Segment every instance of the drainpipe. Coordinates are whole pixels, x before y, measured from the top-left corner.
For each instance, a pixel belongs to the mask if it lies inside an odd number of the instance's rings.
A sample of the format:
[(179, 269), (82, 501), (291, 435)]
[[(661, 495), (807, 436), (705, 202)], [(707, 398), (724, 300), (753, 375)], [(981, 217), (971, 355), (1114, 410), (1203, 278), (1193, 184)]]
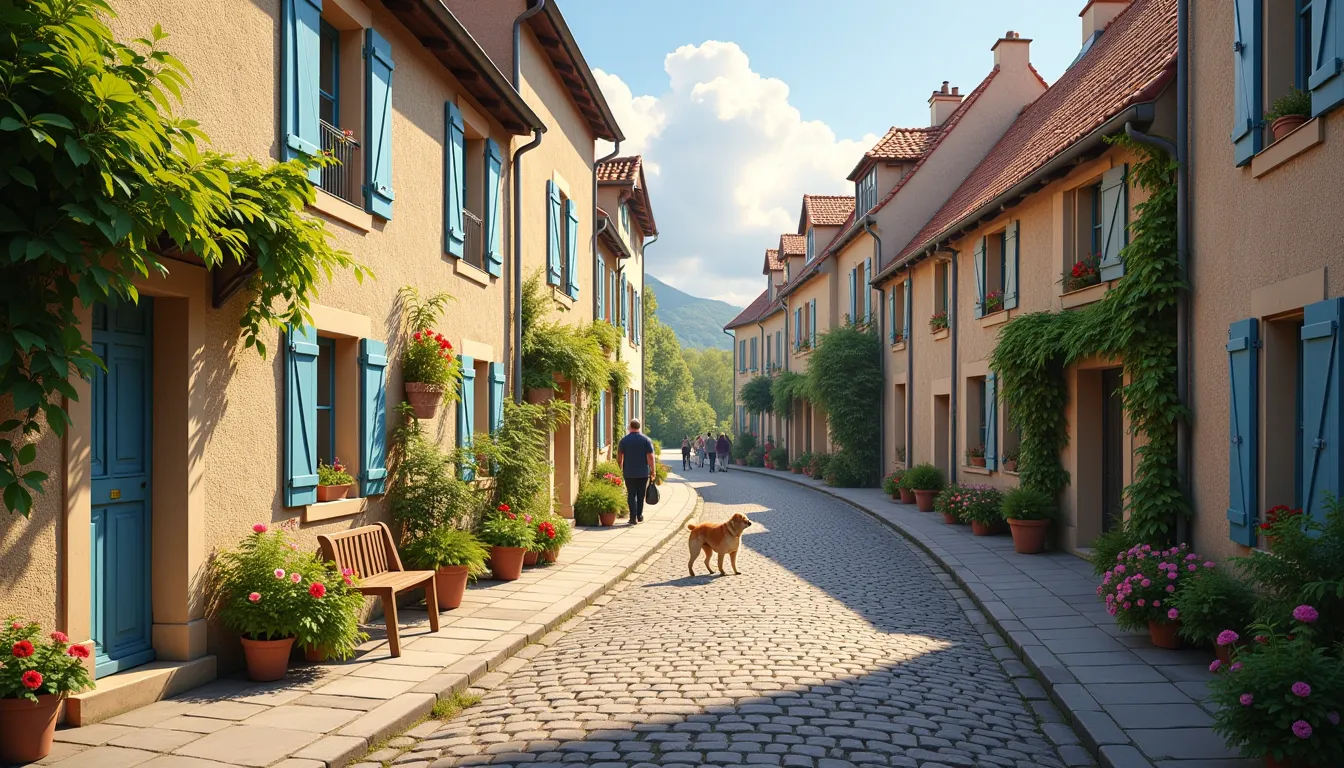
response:
[[(736, 417), (737, 413), (737, 388), (735, 383), (731, 386), (732, 394), (732, 410), (730, 414), (730, 421)], [(737, 339), (726, 327), (722, 332), (729, 337), (733, 352), (735, 358), (738, 353)], [(735, 380), (740, 364), (740, 360), (738, 365), (734, 366), (731, 372), (732, 380)]]
[[(645, 371), (645, 357), (646, 343), (643, 336), (643, 328), (641, 324), (641, 342), (639, 346), (639, 362), (641, 377), (641, 401), (642, 410), (646, 410), (646, 400), (643, 379)], [(645, 272), (646, 260), (644, 256), (648, 247), (658, 241), (659, 236), (656, 232), (652, 238), (642, 243), (639, 256), (641, 271), (641, 295), (645, 286)], [(642, 324), (642, 315), (640, 320)]]
[[(593, 220), (594, 224), (592, 236), (591, 251), (593, 258), (593, 268), (594, 282), (599, 272), (600, 258), (596, 244), (599, 235), (606, 229), (607, 223), (605, 219), (599, 223), (597, 214), (598, 204), (598, 198), (597, 169), (600, 164), (618, 156), (621, 141), (617, 140), (611, 153), (596, 160), (592, 172), (593, 208)], [(593, 314), (596, 318), (598, 291), (596, 285), (594, 285), (593, 296)]]
[[(913, 420), (914, 412), (913, 365), (914, 361), (913, 336), (911, 330), (908, 326), (905, 330), (905, 341), (907, 356), (907, 379), (905, 387), (906, 431), (906, 458), (903, 462), (907, 468), (913, 465), (914, 431), (914, 424)], [(912, 281), (912, 270), (907, 267), (906, 278)], [(910, 315), (913, 321), (913, 314), (911, 310)], [(913, 283), (911, 293), (913, 295)]]
[(958, 465), (956, 461), (957, 445), (958, 407), (959, 403), (958, 392), (958, 338), (959, 316), (957, 299), (958, 295), (958, 265), (957, 258), (960, 252), (950, 247), (943, 247), (938, 250), (951, 254), (951, 267), (948, 314), (951, 333), (950, 395), (949, 482), (953, 483), (957, 481)]
[[(886, 375), (886, 366), (887, 350), (882, 348), (882, 330), (884, 323), (880, 321), (885, 317), (886, 303), (886, 290), (879, 287), (879, 320), (878, 333), (880, 354), (879, 355), (880, 371), (883, 384), (879, 398), (877, 415), (880, 429), (879, 456), (881, 474), (885, 477), (887, 464), (886, 439), (887, 434), (885, 418), (887, 398)], [(879, 272), (882, 268), (882, 240), (871, 227), (871, 218), (865, 215), (861, 227), (874, 241), (874, 263)], [(873, 275), (867, 275), (868, 285), (867, 291), (871, 292), (872, 288)]]
[[(534, 129), (533, 140), (514, 151), (512, 159), (514, 236), (513, 285), (514, 304), (513, 309), (513, 338), (514, 398), (516, 403), (521, 403), (524, 396), (522, 382), (522, 307), (521, 303), (522, 283), (522, 250), (521, 241), (522, 233), (521, 202), (522, 195), (521, 156), (541, 144), (543, 129)], [(537, 0), (537, 4), (526, 10), (514, 20), (512, 32), (512, 84), (516, 91), (520, 89), (521, 75), (521, 26), (529, 18), (543, 10), (546, 0)]]

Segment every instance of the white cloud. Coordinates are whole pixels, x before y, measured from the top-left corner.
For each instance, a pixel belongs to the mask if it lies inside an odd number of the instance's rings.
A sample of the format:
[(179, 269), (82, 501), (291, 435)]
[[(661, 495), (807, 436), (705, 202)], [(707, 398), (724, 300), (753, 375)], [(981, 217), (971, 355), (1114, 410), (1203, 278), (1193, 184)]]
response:
[(839, 139), (824, 122), (805, 119), (789, 102), (788, 84), (752, 71), (747, 54), (733, 42), (707, 41), (699, 46), (685, 45), (665, 56), (668, 90), (658, 96), (634, 94), (618, 76), (597, 70), (596, 77), (627, 138), (621, 147), (622, 154), (643, 154), (648, 165), (650, 194), (662, 237), (649, 251), (648, 271), (670, 284), (689, 293), (745, 305), (766, 286), (761, 271), (764, 249), (776, 246), (779, 234), (796, 229), (802, 194), (853, 194), (845, 175), (879, 136), (871, 133), (857, 140)]

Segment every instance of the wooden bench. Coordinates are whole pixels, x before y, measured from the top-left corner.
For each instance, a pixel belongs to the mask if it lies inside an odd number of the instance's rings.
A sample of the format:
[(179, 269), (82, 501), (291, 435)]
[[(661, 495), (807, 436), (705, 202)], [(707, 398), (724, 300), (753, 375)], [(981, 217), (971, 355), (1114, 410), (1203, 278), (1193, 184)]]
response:
[(397, 594), (423, 586), (431, 631), (440, 630), (434, 571), (405, 571), (399, 558), (390, 529), (383, 522), (329, 535), (319, 535), (318, 539), (324, 559), (334, 562), (338, 569), (350, 569), (359, 581), (358, 588), (361, 593), (378, 597), (383, 607), (391, 657), (400, 656), (396, 600)]

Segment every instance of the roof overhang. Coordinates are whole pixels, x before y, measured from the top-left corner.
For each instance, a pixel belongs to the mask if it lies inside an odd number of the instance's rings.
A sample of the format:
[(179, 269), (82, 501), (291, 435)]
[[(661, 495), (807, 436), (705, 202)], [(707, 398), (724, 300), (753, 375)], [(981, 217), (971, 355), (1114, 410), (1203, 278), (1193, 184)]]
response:
[(654, 218), (645, 180), (642, 161), (640, 162), (638, 175), (635, 179), (612, 180), (598, 180), (598, 187), (628, 187), (629, 191), (625, 199), (629, 200), (634, 210), (636, 217), (645, 236), (658, 234), (656, 222)]
[(600, 227), (599, 232), (600, 241), (605, 244), (621, 259), (633, 258), (634, 254), (624, 239), (619, 236), (615, 223), (611, 220), (610, 216), (603, 211), (599, 220)]
[[(531, 16), (526, 22), (536, 36), (546, 56), (581, 114), (597, 138), (613, 142), (625, 140), (622, 132), (561, 12), (555, 2), (545, 2), (542, 12)], [(534, 7), (538, 0), (529, 0), (528, 7)]]

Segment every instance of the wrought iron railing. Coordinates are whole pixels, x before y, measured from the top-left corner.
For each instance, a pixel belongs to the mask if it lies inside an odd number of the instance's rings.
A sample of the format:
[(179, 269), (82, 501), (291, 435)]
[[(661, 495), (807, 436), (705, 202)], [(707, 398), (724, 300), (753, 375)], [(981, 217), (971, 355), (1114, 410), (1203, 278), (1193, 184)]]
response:
[(351, 134), (324, 121), (320, 121), (321, 149), (335, 158), (338, 162), (321, 168), (319, 186), (327, 192), (357, 206), (362, 204), (358, 183), (359, 171), (357, 164), (359, 145)]
[(464, 208), (462, 212), (465, 232), (465, 251), (464, 258), (469, 264), (484, 269), (483, 234), (482, 220), (472, 212)]

